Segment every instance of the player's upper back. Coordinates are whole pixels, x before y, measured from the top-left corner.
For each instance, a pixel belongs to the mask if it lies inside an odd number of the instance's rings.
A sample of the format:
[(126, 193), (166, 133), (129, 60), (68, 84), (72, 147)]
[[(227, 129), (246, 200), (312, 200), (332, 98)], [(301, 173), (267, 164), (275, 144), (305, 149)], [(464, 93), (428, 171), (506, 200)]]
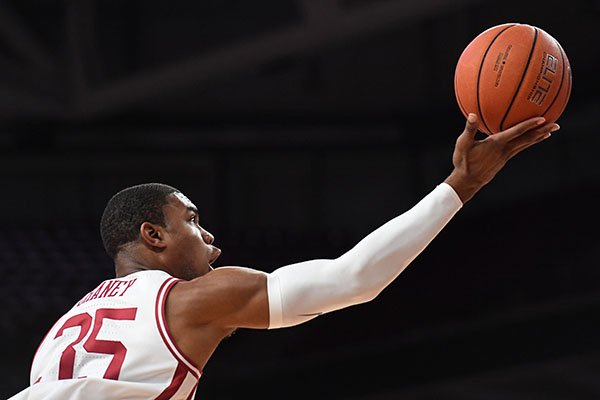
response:
[(106, 280), (86, 295), (52, 327), (40, 345), (33, 361), (30, 378), (29, 399), (50, 395), (54, 398), (79, 398), (94, 399), (125, 398), (135, 399), (162, 398), (192, 398), (201, 373), (177, 348), (170, 336), (165, 319), (164, 306), (169, 290), (178, 281), (165, 272), (153, 270), (137, 272), (122, 278)]

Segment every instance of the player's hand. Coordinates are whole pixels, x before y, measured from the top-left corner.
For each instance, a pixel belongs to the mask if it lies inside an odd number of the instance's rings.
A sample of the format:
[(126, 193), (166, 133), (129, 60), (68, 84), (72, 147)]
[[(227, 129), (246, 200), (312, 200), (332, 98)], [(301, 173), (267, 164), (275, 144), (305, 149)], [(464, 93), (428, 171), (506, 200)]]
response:
[(508, 160), (527, 148), (548, 138), (551, 133), (559, 129), (558, 123), (546, 123), (544, 118), (538, 117), (529, 119), (503, 131), (489, 136), (482, 140), (476, 140), (475, 136), (477, 132), (478, 122), (475, 114), (469, 114), (464, 132), (457, 139), (452, 158), (454, 169), (445, 182), (451, 185), (464, 203), (471, 199), (476, 192), (493, 179), (496, 174), (501, 170)]

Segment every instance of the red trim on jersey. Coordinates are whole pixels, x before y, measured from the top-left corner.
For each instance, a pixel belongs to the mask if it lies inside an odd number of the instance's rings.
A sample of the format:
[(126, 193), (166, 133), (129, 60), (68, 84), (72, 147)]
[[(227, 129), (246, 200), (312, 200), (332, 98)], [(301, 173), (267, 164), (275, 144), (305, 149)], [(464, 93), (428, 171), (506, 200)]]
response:
[[(155, 312), (157, 326), (163, 341), (172, 354), (181, 364), (185, 365), (192, 375), (193, 375), (198, 381), (202, 372), (193, 361), (188, 358), (178, 347), (171, 334), (166, 321), (165, 306), (167, 297), (172, 287), (181, 280), (174, 278), (169, 278), (162, 284), (157, 294)], [(161, 295), (164, 291), (164, 294), (161, 300)], [(188, 367), (191, 365), (194, 369)]]
[(32, 365), (35, 360), (35, 358), (37, 355), (44, 341), (52, 329), (56, 325), (56, 321), (55, 323), (52, 327), (48, 330), (40, 342), (36, 350), (32, 359)]
[(171, 382), (169, 386), (162, 392), (159, 395), (155, 400), (167, 400), (172, 398), (175, 393), (179, 390), (184, 381), (188, 371), (188, 367), (183, 363), (179, 363), (176, 369)]
[[(40, 350), (43, 343), (49, 334), (53, 329), (55, 327), (56, 327), (60, 319), (56, 321), (52, 326), (46, 333), (43, 338), (40, 342), (36, 350), (32, 359), (32, 366), (35, 361), (35, 358)], [(38, 378), (41, 379), (41, 378), (42, 377)]]
[(196, 392), (197, 387), (199, 383), (197, 380), (193, 388), (188, 396), (186, 400), (192, 400)]
[[(183, 357), (187, 362), (197, 370), (200, 371), (200, 368), (198, 368), (194, 361), (191, 360), (178, 346), (173, 337), (167, 324), (166, 314), (165, 309), (166, 301), (170, 291), (174, 285), (180, 281), (180, 279), (175, 279), (171, 282), (170, 282), (164, 290), (164, 294), (160, 308), (165, 333), (167, 334), (177, 353)], [(198, 378), (200, 377), (195, 375), (195, 371), (190, 371)]]

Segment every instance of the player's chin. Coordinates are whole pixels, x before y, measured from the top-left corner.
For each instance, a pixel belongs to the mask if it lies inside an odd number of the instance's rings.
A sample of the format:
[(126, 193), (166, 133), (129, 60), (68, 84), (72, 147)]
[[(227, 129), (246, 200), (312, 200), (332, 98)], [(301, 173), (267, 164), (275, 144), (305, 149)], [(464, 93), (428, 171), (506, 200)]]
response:
[(209, 258), (207, 261), (207, 271), (211, 271), (215, 269), (215, 267), (214, 265), (217, 260), (218, 257), (214, 257), (216, 258)]

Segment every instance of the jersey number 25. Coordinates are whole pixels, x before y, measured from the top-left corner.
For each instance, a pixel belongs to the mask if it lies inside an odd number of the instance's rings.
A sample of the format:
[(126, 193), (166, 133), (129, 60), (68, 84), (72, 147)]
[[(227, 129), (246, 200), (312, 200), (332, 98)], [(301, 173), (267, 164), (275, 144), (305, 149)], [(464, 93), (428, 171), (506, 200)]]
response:
[(117, 380), (127, 351), (126, 347), (121, 342), (117, 341), (101, 340), (96, 338), (102, 326), (103, 320), (106, 318), (116, 320), (135, 320), (137, 308), (123, 308), (119, 309), (109, 308), (96, 309), (94, 319), (88, 312), (75, 315), (68, 319), (57, 332), (55, 339), (63, 335), (65, 329), (77, 326), (81, 328), (78, 337), (66, 347), (60, 358), (58, 379), (73, 379), (75, 357), (76, 353), (74, 346), (81, 342), (88, 333), (93, 324), (92, 332), (82, 347), (89, 353), (114, 354), (103, 377), (103, 378)]

